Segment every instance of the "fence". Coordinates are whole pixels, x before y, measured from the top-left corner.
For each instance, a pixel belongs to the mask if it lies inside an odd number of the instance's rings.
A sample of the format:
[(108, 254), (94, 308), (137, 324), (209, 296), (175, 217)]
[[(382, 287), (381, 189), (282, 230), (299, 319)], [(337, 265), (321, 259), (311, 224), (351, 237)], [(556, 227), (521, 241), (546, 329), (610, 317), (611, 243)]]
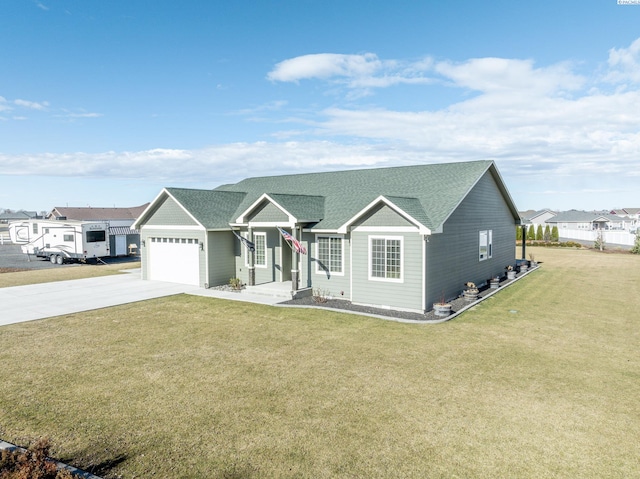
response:
[(588, 230), (566, 229), (559, 229), (559, 236), (563, 239), (594, 242), (598, 238), (598, 234), (602, 232), (602, 237), (606, 245), (607, 244), (629, 246), (633, 246), (635, 241), (635, 235), (626, 231), (606, 230)]

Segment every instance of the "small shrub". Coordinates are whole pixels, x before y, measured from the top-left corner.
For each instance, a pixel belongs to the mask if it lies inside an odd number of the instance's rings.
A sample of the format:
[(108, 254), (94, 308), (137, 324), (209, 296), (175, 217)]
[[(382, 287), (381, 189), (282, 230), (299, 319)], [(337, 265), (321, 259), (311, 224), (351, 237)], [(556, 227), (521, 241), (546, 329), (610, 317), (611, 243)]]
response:
[(636, 235), (634, 245), (630, 251), (633, 254), (640, 254), (640, 229), (636, 230)]
[(596, 239), (594, 242), (594, 248), (604, 252), (605, 249), (605, 241), (603, 236), (602, 231), (599, 231)]
[(78, 479), (71, 472), (65, 469), (58, 470), (56, 463), (48, 458), (51, 445), (47, 438), (40, 438), (26, 450), (3, 450), (0, 456), (0, 479)]
[(242, 289), (243, 283), (242, 285), (242, 281), (238, 278), (231, 278), (229, 281), (230, 286), (234, 289), (237, 290)]
[(313, 289), (312, 295), (313, 299), (316, 303), (325, 303), (329, 300), (329, 296), (330, 296), (328, 291), (320, 289)]

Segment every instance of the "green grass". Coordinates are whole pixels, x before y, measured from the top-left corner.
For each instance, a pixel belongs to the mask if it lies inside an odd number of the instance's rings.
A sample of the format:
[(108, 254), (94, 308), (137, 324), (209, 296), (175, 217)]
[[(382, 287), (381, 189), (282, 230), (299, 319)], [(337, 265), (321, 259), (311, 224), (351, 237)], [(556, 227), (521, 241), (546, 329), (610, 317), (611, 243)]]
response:
[(109, 275), (119, 274), (123, 269), (140, 268), (140, 262), (131, 262), (129, 263), (118, 263), (106, 265), (76, 264), (61, 267), (36, 270), (29, 270), (13, 272), (0, 272), (0, 287), (5, 287), (70, 280)]
[(640, 364), (639, 301), (640, 256), (532, 248), (543, 267), (452, 321), (438, 325), (410, 325), (339, 313), (270, 307), (183, 295), (0, 328), (0, 437), (11, 442), (46, 434), (56, 444), (53, 453), (85, 469), (101, 463), (97, 471), (106, 477), (319, 478), (339, 477), (480, 478), (513, 477), (560, 478), (640, 478)]

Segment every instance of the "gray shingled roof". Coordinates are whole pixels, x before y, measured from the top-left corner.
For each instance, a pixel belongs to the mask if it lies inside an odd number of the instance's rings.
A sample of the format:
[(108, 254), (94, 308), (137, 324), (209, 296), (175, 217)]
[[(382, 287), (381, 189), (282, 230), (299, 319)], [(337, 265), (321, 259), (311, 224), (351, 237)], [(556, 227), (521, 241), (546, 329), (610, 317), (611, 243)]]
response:
[(273, 193), (268, 193), (269, 196), (287, 211), (300, 220), (311, 222), (317, 222), (323, 219), (324, 213), (325, 196), (296, 195)]
[(604, 218), (609, 221), (614, 222), (619, 222), (623, 219), (615, 215), (596, 213), (598, 212), (591, 212), (575, 210), (571, 210), (569, 211), (561, 212), (546, 222), (551, 223), (586, 223), (595, 221), (600, 218)]
[(285, 195), (302, 195), (321, 196), (325, 198), (323, 219), (313, 227), (320, 229), (337, 229), (344, 224), (378, 197), (382, 195), (422, 221), (429, 229), (436, 229), (444, 222), (480, 178), (493, 165), (492, 161), (467, 162), (340, 171), (330, 172), (249, 178), (232, 185), (223, 185), (214, 190), (219, 192), (226, 191), (245, 192), (246, 195), (233, 216), (237, 218), (265, 193)]
[(214, 190), (184, 189), (186, 188), (166, 188), (166, 191), (178, 201), (183, 207), (187, 209), (195, 219), (207, 229), (216, 229), (229, 228), (229, 223), (232, 222), (233, 215), (246, 195), (244, 192), (230, 192)]
[[(345, 226), (380, 197), (391, 203), (405, 212), (426, 228), (436, 232), (485, 173), (491, 172), (505, 198), (514, 217), (520, 222), (519, 215), (499, 174), (492, 161), (465, 162), (354, 170), (249, 178), (234, 184), (222, 185), (213, 190), (201, 190), (178, 188), (167, 188), (163, 191), (175, 198), (198, 222), (208, 229), (226, 229), (255, 204), (266, 194), (299, 221), (308, 222), (307, 227), (319, 230), (336, 230)], [(150, 208), (135, 224), (144, 224), (145, 216), (153, 213)]]

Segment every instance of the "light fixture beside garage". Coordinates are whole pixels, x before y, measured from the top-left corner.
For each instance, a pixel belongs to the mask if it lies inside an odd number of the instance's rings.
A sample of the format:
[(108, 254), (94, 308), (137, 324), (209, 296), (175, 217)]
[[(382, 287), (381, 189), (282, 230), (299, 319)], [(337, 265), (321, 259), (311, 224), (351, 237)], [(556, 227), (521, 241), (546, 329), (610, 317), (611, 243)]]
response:
[(204, 246), (203, 242), (199, 242), (200, 250), (203, 251), (204, 251)]

